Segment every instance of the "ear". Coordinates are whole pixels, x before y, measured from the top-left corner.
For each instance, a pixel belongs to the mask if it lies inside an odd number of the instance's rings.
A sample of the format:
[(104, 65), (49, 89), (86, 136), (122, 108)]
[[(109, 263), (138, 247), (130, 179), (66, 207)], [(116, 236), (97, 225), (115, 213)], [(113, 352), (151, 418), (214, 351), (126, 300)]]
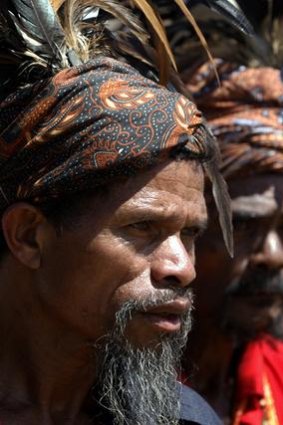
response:
[(2, 218), (2, 230), (7, 244), (13, 256), (26, 266), (34, 270), (38, 269), (41, 264), (43, 247), (50, 233), (51, 227), (52, 227), (39, 209), (27, 203), (16, 203), (6, 210)]

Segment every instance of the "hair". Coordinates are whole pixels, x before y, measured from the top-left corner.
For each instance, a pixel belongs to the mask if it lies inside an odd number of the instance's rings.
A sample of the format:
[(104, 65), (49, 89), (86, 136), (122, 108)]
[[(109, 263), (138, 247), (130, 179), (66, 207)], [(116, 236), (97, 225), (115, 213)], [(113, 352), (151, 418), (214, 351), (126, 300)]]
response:
[[(94, 196), (100, 196), (98, 197), (106, 196), (109, 192), (111, 186), (100, 186), (94, 191), (87, 191), (75, 193), (74, 195), (69, 195), (59, 199), (50, 200), (48, 203), (38, 204), (31, 200), (25, 200), (25, 201), (38, 208), (52, 225), (53, 225), (58, 235), (62, 234), (63, 229), (68, 229), (75, 225), (78, 221), (78, 218), (83, 215), (88, 208), (90, 198)], [(0, 262), (9, 251), (9, 249), (2, 230), (0, 232)]]
[[(118, 179), (105, 185), (98, 186), (94, 189), (75, 193), (71, 195), (67, 195), (58, 199), (53, 199), (48, 202), (42, 203), (35, 203), (32, 199), (22, 200), (31, 204), (40, 209), (49, 222), (53, 225), (59, 236), (62, 233), (63, 229), (69, 229), (78, 223), (78, 219), (88, 210), (90, 197), (91, 198), (95, 196), (100, 197), (104, 197), (108, 195), (116, 182), (122, 181), (122, 176)], [(177, 146), (173, 148), (170, 157), (172, 160), (179, 161), (183, 160), (190, 161), (200, 164), (207, 162), (213, 159), (214, 153), (213, 145), (208, 144), (208, 146), (204, 148), (202, 154), (197, 157), (193, 156), (192, 152), (187, 149), (186, 146)], [(0, 262), (9, 251), (2, 229), (0, 232)]]

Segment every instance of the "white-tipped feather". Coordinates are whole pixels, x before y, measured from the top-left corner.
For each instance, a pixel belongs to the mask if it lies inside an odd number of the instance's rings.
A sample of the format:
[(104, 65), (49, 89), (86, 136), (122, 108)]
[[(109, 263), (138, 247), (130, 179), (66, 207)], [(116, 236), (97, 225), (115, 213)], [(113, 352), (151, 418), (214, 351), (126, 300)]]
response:
[[(129, 9), (125, 7), (115, 0), (70, 0), (65, 3), (63, 11), (63, 25), (66, 36), (66, 40), (68, 47), (73, 49), (80, 57), (84, 62), (89, 60), (95, 53), (96, 48), (101, 49), (103, 34), (103, 29), (98, 20), (100, 9), (107, 13), (126, 27), (128, 32), (135, 36), (141, 43), (147, 43), (149, 39), (149, 35), (142, 26), (140, 22)], [(107, 44), (106, 38), (104, 43)]]
[[(53, 74), (66, 67), (82, 63), (99, 54), (111, 55), (115, 57), (123, 55), (123, 45), (126, 49), (125, 55), (131, 55), (137, 60), (142, 51), (145, 56), (143, 62), (148, 63), (153, 59), (160, 74), (161, 83), (166, 84), (172, 68), (176, 68), (175, 60), (162, 21), (156, 8), (151, 4), (151, 0), (134, 0), (122, 2), (117, 0), (0, 0), (0, 64), (6, 64), (0, 76), (0, 85), (3, 93), (9, 90), (9, 86), (18, 80), (18, 72), (20, 68), (23, 85), (29, 82), (30, 75), (32, 80)], [(105, 17), (119, 22), (125, 34), (131, 42), (119, 43), (120, 36), (110, 32), (105, 23)], [(192, 15), (188, 12), (183, 0), (176, 0), (192, 25), (196, 28), (202, 44), (208, 52), (207, 46)], [(142, 12), (150, 30), (149, 33), (144, 27), (136, 16), (136, 7)], [(40, 68), (39, 72), (26, 74), (22, 71), (25, 66), (30, 70), (33, 66)], [(136, 45), (143, 45), (143, 49), (138, 49), (137, 54), (133, 53)], [(138, 43), (131, 43), (135, 38)], [(154, 46), (155, 53), (151, 53)]]

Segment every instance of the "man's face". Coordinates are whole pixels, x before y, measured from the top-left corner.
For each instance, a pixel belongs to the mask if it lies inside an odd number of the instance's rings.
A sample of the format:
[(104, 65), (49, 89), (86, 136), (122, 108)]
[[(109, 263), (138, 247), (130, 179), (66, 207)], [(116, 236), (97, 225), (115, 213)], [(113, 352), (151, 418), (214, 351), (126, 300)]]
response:
[(197, 309), (200, 316), (212, 316), (224, 310), (224, 321), (228, 328), (238, 329), (242, 334), (253, 335), (260, 331), (269, 331), (271, 326), (282, 316), (283, 296), (283, 193), (282, 175), (259, 175), (247, 178), (235, 179), (228, 181), (232, 204), (234, 226), (235, 252), (234, 259), (230, 259), (226, 254), (213, 213), (208, 231), (200, 242), (198, 254), (198, 280), (196, 284), (198, 303)]
[(42, 266), (37, 272), (38, 279), (37, 294), (48, 314), (62, 321), (68, 327), (77, 331), (85, 338), (94, 341), (108, 333), (113, 328), (116, 314), (123, 306), (132, 301), (147, 305), (153, 300), (163, 299), (162, 303), (156, 307), (154, 303), (144, 311), (134, 312), (125, 329), (126, 337), (134, 346), (147, 346), (164, 334), (173, 334), (181, 330), (182, 318), (190, 308), (190, 303), (186, 288), (195, 277), (195, 259), (194, 246), (195, 238), (206, 224), (206, 210), (203, 192), (203, 174), (201, 168), (194, 163), (182, 161), (171, 163), (130, 179), (123, 183), (118, 183), (104, 196), (97, 196), (90, 200), (88, 209), (75, 227), (63, 231), (62, 235), (51, 240), (43, 253)]

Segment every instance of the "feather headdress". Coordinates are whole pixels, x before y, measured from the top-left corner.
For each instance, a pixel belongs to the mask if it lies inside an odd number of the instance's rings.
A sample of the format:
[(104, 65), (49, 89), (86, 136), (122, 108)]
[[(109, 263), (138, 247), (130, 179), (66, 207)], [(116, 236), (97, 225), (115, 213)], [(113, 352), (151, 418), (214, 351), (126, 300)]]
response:
[[(144, 67), (147, 72), (158, 69), (160, 76), (160, 82), (166, 85), (171, 69), (176, 69), (174, 57), (156, 4), (152, 4), (150, 0), (126, 0), (122, 2), (117, 0), (1, 0), (0, 9), (0, 65), (1, 69), (0, 84), (0, 99), (5, 97), (19, 87), (23, 87), (53, 76), (66, 68), (86, 63), (99, 55), (125, 60), (140, 70)], [(220, 218), (225, 240), (230, 254), (234, 250), (231, 227), (231, 218), (228, 193), (225, 184), (217, 170), (208, 167), (208, 174), (213, 182), (216, 203), (219, 208)], [(211, 58), (205, 39), (191, 13), (187, 8), (184, 0), (175, 0), (176, 5), (189, 21), (209, 56)], [(205, 133), (199, 136), (206, 140)]]
[[(151, 4), (150, 0), (134, 0), (121, 2), (117, 0), (1, 0), (0, 11), (0, 58), (1, 74), (0, 81), (2, 94), (10, 91), (9, 87), (19, 83), (24, 84), (46, 76), (51, 75), (66, 67), (85, 62), (101, 53), (110, 55), (114, 57), (133, 57), (143, 62), (148, 63), (154, 62), (160, 72), (160, 81), (165, 84), (171, 66), (176, 69), (174, 58), (160, 17), (156, 8)], [(202, 44), (210, 55), (204, 38), (193, 17), (187, 8), (183, 0), (174, 0), (178, 6), (186, 16), (199, 36)], [(147, 30), (133, 9), (140, 12), (147, 24)], [(150, 47), (153, 43), (155, 50)]]
[[(241, 0), (222, 0), (218, 1), (208, 0), (192, 0), (191, 9), (206, 39), (213, 57), (222, 59), (229, 62), (236, 62), (249, 67), (270, 66), (281, 69), (283, 65), (283, 3), (279, 0), (251, 0), (247, 1)], [(181, 70), (188, 70), (192, 63), (202, 63), (205, 59), (200, 44), (185, 21), (181, 18), (169, 31), (169, 36), (172, 46), (177, 58), (178, 65)]]

